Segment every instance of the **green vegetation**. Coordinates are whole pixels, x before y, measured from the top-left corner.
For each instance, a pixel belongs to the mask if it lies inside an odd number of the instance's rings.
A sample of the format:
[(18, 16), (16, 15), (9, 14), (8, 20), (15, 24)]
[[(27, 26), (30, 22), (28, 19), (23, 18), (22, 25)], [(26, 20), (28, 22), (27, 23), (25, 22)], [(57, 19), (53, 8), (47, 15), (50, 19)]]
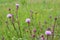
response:
[[(2, 40), (4, 38), (5, 40), (18, 40), (20, 38), (20, 40), (39, 40), (38, 37), (42, 34), (44, 34), (45, 37), (46, 37), (45, 32), (49, 26), (52, 29), (52, 27), (54, 25), (54, 18), (57, 17), (56, 25), (55, 25), (55, 29), (54, 29), (55, 31), (54, 31), (54, 40), (60, 40), (59, 36), (60, 37), (60, 31), (59, 30), (60, 30), (60, 0), (0, 0), (0, 40)], [(14, 23), (17, 30), (17, 32), (14, 30), (13, 25), (11, 24), (11, 22), (9, 18), (7, 18), (7, 14), (9, 14), (9, 10), (8, 9), (11, 8), (11, 14), (13, 14), (14, 15), (15, 20)], [(18, 9), (18, 19), (16, 20), (16, 3), (18, 3), (19, 4), (19, 9)], [(29, 27), (28, 27), (28, 24), (25, 22), (26, 18), (30, 18), (31, 20)], [(32, 32), (32, 34), (35, 34), (35, 37), (33, 38), (31, 37), (30, 31)], [(19, 31), (18, 24), (17, 23), (18, 20), (19, 20), (19, 23), (20, 23), (20, 30)], [(32, 30), (35, 28), (36, 28), (36, 33), (33, 33)], [(33, 11), (32, 16), (33, 18), (30, 18), (30, 14), (32, 13), (30, 11)], [(9, 27), (9, 29), (7, 27), (6, 21), (8, 20), (8, 27)], [(45, 24), (45, 20), (47, 22), (47, 24)], [(20, 35), (20, 31), (21, 31), (21, 35)], [(18, 35), (17, 35), (17, 32), (18, 32)], [(50, 37), (50, 40), (51, 40), (51, 37)], [(39, 22), (41, 23), (39, 24)], [(43, 29), (41, 30), (41, 28)], [(27, 30), (28, 30), (28, 33)], [(51, 18), (50, 17), (51, 16)], [(40, 24), (42, 24), (40, 25)], [(31, 30), (29, 31), (29, 30)], [(12, 38), (14, 38), (12, 39)], [(19, 35), (19, 36), (18, 36)]]

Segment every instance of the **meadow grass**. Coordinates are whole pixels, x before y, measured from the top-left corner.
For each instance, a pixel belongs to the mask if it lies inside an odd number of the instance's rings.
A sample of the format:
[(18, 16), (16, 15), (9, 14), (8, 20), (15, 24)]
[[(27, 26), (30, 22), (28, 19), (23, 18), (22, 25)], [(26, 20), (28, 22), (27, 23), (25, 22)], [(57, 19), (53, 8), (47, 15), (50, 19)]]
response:
[[(55, 32), (54, 33), (55, 35), (54, 35), (54, 40), (60, 40), (59, 36), (60, 37), (60, 31), (59, 30), (60, 30), (60, 27), (59, 26), (60, 26), (60, 0), (0, 0), (0, 40), (2, 40), (4, 38), (5, 40), (18, 40), (20, 38), (20, 40), (40, 40), (38, 38), (41, 34), (44, 34), (45, 37), (47, 36), (45, 35), (45, 30), (49, 27), (52, 29), (52, 27), (54, 23), (54, 19), (55, 17), (58, 17), (57, 22), (56, 22)], [(18, 9), (18, 19), (20, 23), (20, 27), (21, 27), (19, 31), (17, 22), (16, 22), (17, 20), (15, 19), (14, 25), (15, 24), (15, 26), (18, 32), (20, 32), (21, 31), (21, 35), (19, 35), (19, 37), (17, 35), (16, 31), (14, 30), (13, 25), (11, 23), (10, 19), (7, 18), (7, 14), (9, 14), (9, 11), (8, 11), (9, 8), (11, 8), (11, 14), (13, 14), (14, 15), (14, 18), (16, 18), (16, 3), (18, 3), (19, 4), (19, 9)], [(33, 15), (33, 19), (31, 19), (30, 27), (28, 27), (28, 24), (25, 22), (26, 18), (30, 18), (30, 10), (32, 10), (33, 11), (33, 14), (32, 15)], [(32, 38), (29, 31), (30, 29), (32, 31), (34, 28), (36, 28), (36, 33), (34, 33), (32, 32), (32, 34), (35, 34), (36, 37), (35, 38)], [(7, 24), (6, 23), (7, 20), (8, 20), (8, 27), (9, 27), (9, 29), (7, 28)], [(44, 23), (46, 20), (47, 24)], [(41, 25), (39, 25), (39, 21)], [(41, 28), (40, 28), (42, 26), (42, 31)], [(52, 16), (52, 18), (49, 17)], [(27, 33), (26, 31), (28, 31)], [(52, 39), (50, 38), (50, 40)], [(29, 29), (29, 28), (31, 28)], [(40, 27), (39, 27), (40, 26)], [(22, 37), (21, 36), (22, 36)], [(21, 38), (20, 37), (21, 37)], [(13, 39), (12, 39), (13, 38)]]

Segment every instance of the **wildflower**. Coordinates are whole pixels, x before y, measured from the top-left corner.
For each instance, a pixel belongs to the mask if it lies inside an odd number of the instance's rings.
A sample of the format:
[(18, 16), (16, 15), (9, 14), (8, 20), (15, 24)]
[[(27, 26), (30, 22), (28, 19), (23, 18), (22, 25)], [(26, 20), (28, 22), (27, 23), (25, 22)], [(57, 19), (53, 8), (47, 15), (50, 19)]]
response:
[(47, 35), (51, 35), (51, 31), (46, 31), (45, 34)]
[(7, 14), (7, 18), (11, 18), (12, 16), (12, 14)]
[(48, 28), (45, 32), (45, 33), (47, 36), (47, 40), (49, 39), (49, 37), (52, 33), (50, 28)]
[(51, 29), (49, 27), (45, 32), (46, 35), (51, 35), (53, 33), (49, 30)]
[(26, 20), (27, 23), (30, 23), (30, 19), (28, 17)]
[(19, 6), (19, 4), (16, 4), (16, 6)]
[(18, 11), (19, 5), (19, 4), (16, 4), (16, 8)]

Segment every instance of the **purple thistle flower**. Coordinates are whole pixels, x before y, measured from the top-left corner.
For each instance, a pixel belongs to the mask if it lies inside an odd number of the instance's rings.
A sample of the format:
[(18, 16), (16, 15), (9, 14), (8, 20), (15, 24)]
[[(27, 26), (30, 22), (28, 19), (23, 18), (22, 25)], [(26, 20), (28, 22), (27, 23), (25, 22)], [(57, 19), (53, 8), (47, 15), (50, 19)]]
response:
[(45, 32), (45, 33), (47, 36), (47, 40), (48, 40), (49, 37), (52, 33), (50, 28), (48, 28)]
[(12, 16), (12, 14), (7, 14), (7, 18), (11, 18)]
[(16, 4), (16, 6), (19, 6), (19, 4)]
[(28, 23), (30, 23), (30, 18), (27, 18), (26, 21)]
[(18, 11), (19, 5), (19, 4), (16, 4), (16, 8)]
[(45, 31), (46, 36), (47, 35), (51, 35), (52, 34), (51, 31), (47, 30), (48, 31)]
[(48, 28), (45, 32), (46, 35), (51, 35), (52, 33), (50, 28)]

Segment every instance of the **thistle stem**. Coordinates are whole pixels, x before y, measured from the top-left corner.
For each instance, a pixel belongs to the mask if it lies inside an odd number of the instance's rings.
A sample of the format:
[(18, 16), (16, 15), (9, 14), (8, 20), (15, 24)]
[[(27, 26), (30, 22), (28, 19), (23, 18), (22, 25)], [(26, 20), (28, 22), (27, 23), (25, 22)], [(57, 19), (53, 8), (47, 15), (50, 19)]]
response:
[(54, 22), (54, 25), (52, 31), (52, 40), (54, 40), (54, 31), (56, 23), (56, 19)]

